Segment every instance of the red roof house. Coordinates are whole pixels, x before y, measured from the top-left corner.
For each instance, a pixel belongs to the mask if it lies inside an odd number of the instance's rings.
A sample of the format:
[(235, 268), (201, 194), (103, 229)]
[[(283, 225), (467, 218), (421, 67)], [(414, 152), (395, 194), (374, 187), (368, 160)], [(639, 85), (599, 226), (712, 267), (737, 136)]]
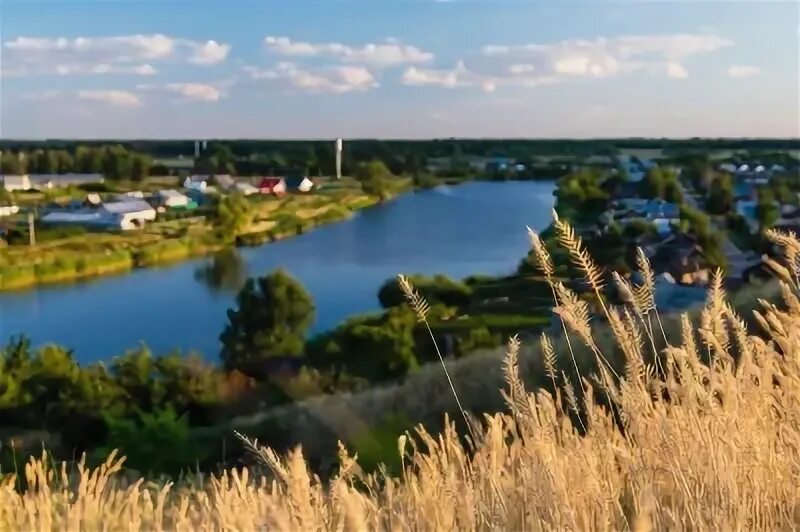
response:
[(260, 182), (258, 186), (259, 189), (262, 194), (272, 194), (278, 196), (282, 195), (286, 193), (286, 184), (283, 178), (275, 177), (265, 177)]

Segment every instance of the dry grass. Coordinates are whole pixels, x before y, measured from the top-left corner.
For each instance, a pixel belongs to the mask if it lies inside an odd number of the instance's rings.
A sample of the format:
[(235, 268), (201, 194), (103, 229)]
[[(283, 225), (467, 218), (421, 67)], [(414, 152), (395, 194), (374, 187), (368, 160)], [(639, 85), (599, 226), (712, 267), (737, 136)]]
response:
[[(628, 286), (632, 302), (624, 308), (607, 307), (610, 337), (617, 343), (613, 356), (604, 336), (573, 303), (561, 286), (558, 304), (574, 336), (569, 351), (584, 345), (594, 357), (594, 367), (584, 364), (577, 376), (554, 370), (562, 357), (573, 367), (565, 352), (545, 338), (539, 362), (555, 389), (529, 392), (520, 377), (523, 356), (518, 339), (511, 339), (502, 368), (506, 413), (485, 415), (472, 445), (466, 445), (451, 422), (436, 437), (422, 428), (397, 439), (405, 470), (400, 478), (364, 474), (344, 448), (340, 448), (338, 474), (325, 484), (310, 473), (300, 449), (283, 457), (244, 438), (260, 464), (250, 470), (232, 470), (193, 488), (145, 486), (141, 480), (127, 486), (114, 478), (121, 464), (113, 456), (99, 470), (80, 469), (76, 479), (50, 469), (46, 457), (25, 468), (30, 489), (20, 494), (12, 477), (0, 486), (0, 530), (145, 529), (228, 530), (407, 530), (788, 530), (800, 527), (800, 344), (800, 302), (794, 285), (781, 282), (781, 307), (765, 300), (754, 318), (762, 330), (753, 335), (728, 301), (717, 279), (696, 327), (687, 316), (663, 324), (665, 343), (653, 331), (647, 288)], [(424, 304), (409, 285), (410, 302), (424, 311)], [(467, 403), (468, 393), (455, 379), (454, 388)], [(457, 378), (458, 365), (444, 368)], [(800, 246), (792, 237), (784, 245)]]

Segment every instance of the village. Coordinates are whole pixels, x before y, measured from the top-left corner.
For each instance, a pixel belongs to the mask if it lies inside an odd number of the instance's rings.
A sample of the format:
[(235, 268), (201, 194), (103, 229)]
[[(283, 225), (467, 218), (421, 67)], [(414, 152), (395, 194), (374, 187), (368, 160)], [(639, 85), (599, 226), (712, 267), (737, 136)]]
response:
[[(797, 161), (790, 166), (740, 156), (705, 165), (702, 169), (677, 161), (658, 161), (630, 155), (621, 155), (616, 157), (593, 156), (590, 164), (572, 170), (574, 175), (595, 170), (596, 185), (604, 194), (594, 206), (584, 196), (571, 205), (579, 210), (591, 205), (595, 210), (590, 218), (577, 216), (576, 231), (592, 250), (595, 257), (606, 257), (615, 263), (602, 265), (631, 270), (636, 281), (634, 249), (641, 248), (650, 261), (656, 274), (656, 295), (658, 307), (666, 311), (682, 309), (702, 302), (714, 270), (722, 267), (726, 287), (735, 289), (749, 283), (758, 283), (770, 276), (763, 258), (776, 252), (762, 233), (768, 228), (795, 231), (800, 227), (800, 184)], [(570, 188), (578, 183), (568, 178), (559, 185), (569, 213)]]
[[(235, 193), (245, 196), (262, 195), (280, 197), (287, 193), (308, 193), (315, 187), (314, 181), (301, 173), (284, 177), (267, 177), (251, 179), (235, 178), (229, 175), (191, 175), (186, 177), (181, 188), (161, 189), (148, 191), (134, 190), (118, 193), (89, 192), (79, 199), (71, 199), (65, 202), (50, 202), (29, 210), (30, 217), (40, 223), (47, 225), (78, 225), (90, 228), (125, 231), (140, 229), (169, 211), (193, 211), (218, 199), (220, 195)], [(6, 192), (49, 192), (72, 187), (91, 188), (91, 185), (104, 185), (106, 179), (100, 174), (64, 174), (60, 175), (3, 175), (2, 184)], [(0, 216), (20, 214), (20, 206), (13, 204), (0, 208)]]

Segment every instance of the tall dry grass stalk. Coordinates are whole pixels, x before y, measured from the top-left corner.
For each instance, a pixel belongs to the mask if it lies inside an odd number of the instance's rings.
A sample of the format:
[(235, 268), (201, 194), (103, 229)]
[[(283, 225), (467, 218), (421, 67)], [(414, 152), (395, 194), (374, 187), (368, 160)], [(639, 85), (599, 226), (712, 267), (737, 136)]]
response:
[[(127, 486), (116, 479), (123, 462), (112, 455), (102, 467), (91, 471), (81, 464), (77, 479), (53, 468), (46, 456), (24, 468), (29, 488), (21, 493), (12, 474), (0, 483), (0, 530), (488, 530), (790, 530), (800, 528), (800, 339), (800, 300), (794, 285), (782, 283), (782, 307), (766, 301), (754, 316), (762, 334), (754, 335), (726, 301), (721, 285), (716, 278), (697, 328), (685, 314), (681, 321), (681, 339), (662, 350), (663, 372), (645, 363), (642, 322), (633, 308), (608, 308), (612, 330), (626, 359), (626, 369), (618, 379), (600, 362), (595, 376), (606, 394), (596, 393), (588, 377), (576, 382), (561, 374), (563, 397), (541, 390), (527, 391), (519, 375), (520, 342), (512, 337), (503, 369), (508, 414), (485, 415), (475, 448), (465, 449), (452, 422), (437, 436), (420, 428), (397, 439), (404, 466), (399, 479), (383, 473), (365, 475), (343, 445), (339, 448), (339, 473), (326, 483), (310, 473), (299, 448), (283, 456), (246, 439), (246, 443), (270, 472), (257, 474), (255, 469), (228, 470), (201, 488), (147, 485), (141, 480)], [(596, 401), (607, 396), (614, 408)], [(700, 356), (700, 345), (712, 356)]]

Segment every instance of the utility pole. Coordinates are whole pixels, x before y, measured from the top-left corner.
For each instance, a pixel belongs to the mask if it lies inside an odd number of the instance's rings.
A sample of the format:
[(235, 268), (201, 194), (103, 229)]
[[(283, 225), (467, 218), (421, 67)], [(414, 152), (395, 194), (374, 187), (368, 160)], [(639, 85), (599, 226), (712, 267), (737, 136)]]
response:
[(34, 213), (31, 211), (29, 211), (28, 214), (29, 238), (30, 236), (30, 246), (33, 247), (36, 245), (35, 227), (34, 220)]

